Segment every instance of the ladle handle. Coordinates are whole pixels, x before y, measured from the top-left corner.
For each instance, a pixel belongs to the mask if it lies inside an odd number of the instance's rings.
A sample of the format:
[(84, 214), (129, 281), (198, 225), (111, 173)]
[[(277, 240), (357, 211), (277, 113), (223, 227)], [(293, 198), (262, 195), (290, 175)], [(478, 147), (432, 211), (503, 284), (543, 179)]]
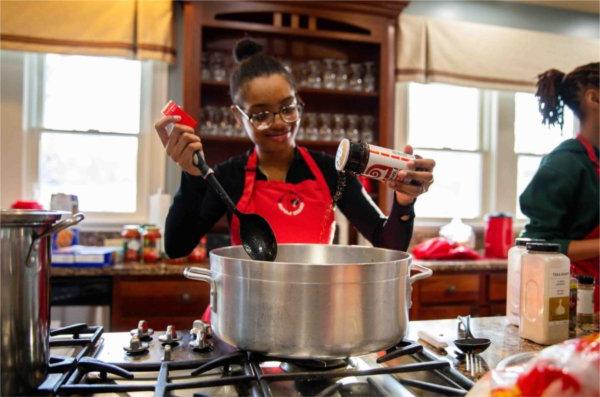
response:
[(466, 338), (469, 338), (473, 339), (474, 337), (471, 332), (470, 327), (470, 321), (471, 315), (466, 315), (468, 316), (458, 316), (458, 319), (461, 323), (464, 328)]
[(227, 193), (222, 186), (215, 177), (214, 172), (208, 165), (204, 159), (203, 153), (199, 150), (194, 153), (192, 159), (192, 163), (199, 169), (203, 177), (215, 191), (219, 196), (225, 203), (229, 209), (229, 210), (239, 216), (240, 214), (235, 205)]

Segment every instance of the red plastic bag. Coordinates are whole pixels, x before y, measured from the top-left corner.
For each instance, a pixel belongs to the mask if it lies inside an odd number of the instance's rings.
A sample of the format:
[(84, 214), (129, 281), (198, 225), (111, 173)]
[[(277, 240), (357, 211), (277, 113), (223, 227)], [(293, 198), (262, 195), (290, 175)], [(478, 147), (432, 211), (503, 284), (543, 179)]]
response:
[(413, 247), (412, 254), (416, 259), (429, 260), (455, 260), (464, 259), (469, 260), (480, 259), (480, 256), (477, 252), (470, 248), (458, 243), (452, 243), (448, 240), (442, 237), (437, 237), (425, 241)]

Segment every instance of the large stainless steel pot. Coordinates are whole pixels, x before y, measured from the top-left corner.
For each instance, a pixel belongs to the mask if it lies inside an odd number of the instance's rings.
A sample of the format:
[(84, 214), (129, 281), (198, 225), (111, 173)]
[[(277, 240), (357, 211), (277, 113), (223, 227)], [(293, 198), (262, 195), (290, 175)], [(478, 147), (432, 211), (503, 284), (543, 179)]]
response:
[(49, 296), (50, 237), (53, 233), (78, 223), (83, 219), (83, 214), (76, 214), (69, 218), (59, 221), (65, 212), (50, 211), (2, 210), (0, 214), (1, 282), (1, 325), (2, 329), (1, 344), (1, 396), (28, 395), (42, 382), (47, 372), (49, 348), (48, 336), (50, 319)]
[[(201, 268), (185, 268), (184, 276), (211, 283), (211, 319), (214, 332), (221, 339), (242, 349), (284, 357), (313, 358), (336, 358), (364, 354), (392, 346), (405, 336), (410, 302), (411, 284), (432, 274), (432, 270), (411, 263), (411, 256), (403, 252), (370, 247), (308, 244), (279, 244), (276, 262), (253, 261), (249, 258), (241, 246), (228, 247), (212, 250), (210, 254), (210, 270)], [(416, 275), (410, 276), (411, 270), (419, 271)]]

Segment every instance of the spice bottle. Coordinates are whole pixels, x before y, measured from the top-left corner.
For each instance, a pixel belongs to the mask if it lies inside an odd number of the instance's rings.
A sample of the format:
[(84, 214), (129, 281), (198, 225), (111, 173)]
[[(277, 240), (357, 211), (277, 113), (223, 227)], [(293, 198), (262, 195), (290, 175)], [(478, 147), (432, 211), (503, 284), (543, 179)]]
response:
[(526, 251), (526, 244), (530, 242), (543, 242), (543, 239), (521, 238), (517, 238), (515, 242), (515, 246), (511, 247), (508, 251), (507, 280), (507, 291), (506, 314), (509, 324), (519, 326), (520, 320), (520, 298), (521, 276), (521, 262), (522, 256)]
[(383, 181), (391, 180), (395, 180), (400, 170), (408, 169), (408, 163), (416, 159), (413, 155), (361, 142), (352, 142), (347, 139), (343, 139), (340, 143), (336, 153), (335, 166), (338, 171), (347, 171), (356, 174)]
[(161, 257), (160, 247), (161, 235), (160, 231), (158, 227), (154, 225), (146, 225), (144, 229), (143, 236), (143, 259), (144, 263), (154, 263), (159, 261)]
[(123, 238), (123, 262), (128, 263), (135, 262), (139, 262), (141, 258), (141, 234), (137, 225), (125, 225), (121, 233), (121, 237)]
[(521, 301), (519, 335), (534, 342), (545, 345), (561, 342), (567, 339), (569, 335), (569, 304), (570, 282), (570, 261), (567, 256), (559, 253), (559, 244), (532, 242), (526, 244), (527, 251), (522, 255), (521, 270)]
[(577, 311), (577, 293), (578, 281), (576, 277), (571, 276), (570, 279), (569, 309), (569, 333), (570, 337), (574, 337), (576, 335), (577, 317), (576, 319)]
[(589, 330), (593, 327), (594, 319), (593, 290), (594, 292), (594, 280), (592, 276), (581, 275), (577, 277), (578, 282), (577, 287), (577, 326), (583, 330)]

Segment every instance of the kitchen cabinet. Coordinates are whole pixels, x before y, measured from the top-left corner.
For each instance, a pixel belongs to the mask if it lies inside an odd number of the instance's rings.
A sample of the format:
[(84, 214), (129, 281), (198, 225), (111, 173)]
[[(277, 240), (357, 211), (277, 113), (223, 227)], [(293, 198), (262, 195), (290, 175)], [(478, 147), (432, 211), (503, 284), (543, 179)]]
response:
[(412, 299), (412, 305), (410, 313), (410, 320), (426, 320), (433, 319), (454, 318), (459, 315), (469, 314), (476, 316), (505, 315), (506, 306), (506, 270), (489, 271), (491, 270), (452, 271), (434, 271), (434, 275), (427, 279), (421, 280), (413, 284)]
[(172, 325), (177, 329), (186, 329), (191, 328), (193, 320), (200, 318), (209, 303), (210, 286), (206, 283), (184, 279), (180, 276), (165, 276), (161, 277), (149, 276), (114, 276), (113, 281), (113, 292), (111, 314), (111, 331), (127, 331), (136, 327), (139, 320), (147, 320), (150, 327), (156, 330), (165, 330), (167, 325)]
[[(312, 60), (330, 58), (355, 63), (373, 62), (376, 81), (373, 92), (329, 88), (299, 87), (298, 94), (305, 104), (305, 113), (353, 114), (373, 117), (373, 142), (382, 146), (393, 146), (395, 41), (397, 17), (407, 2), (399, 1), (379, 2), (376, 8), (368, 2), (275, 2), (259, 1), (237, 2), (189, 2), (183, 3), (184, 39), (182, 58), (183, 106), (189, 113), (200, 121), (200, 131), (208, 163), (212, 165), (244, 152), (252, 146), (249, 139), (237, 133), (208, 132), (206, 121), (212, 118), (207, 109), (225, 109), (230, 105), (226, 58), (230, 59), (235, 42), (247, 35), (263, 44), (268, 54), (291, 62), (293, 74), (299, 74), (296, 66)], [(300, 140), (299, 144), (334, 154), (340, 139), (331, 140), (318, 138), (314, 140)], [(373, 195), (384, 212), (391, 208), (391, 195), (382, 183)], [(211, 56), (225, 65), (218, 75), (209, 72)]]

